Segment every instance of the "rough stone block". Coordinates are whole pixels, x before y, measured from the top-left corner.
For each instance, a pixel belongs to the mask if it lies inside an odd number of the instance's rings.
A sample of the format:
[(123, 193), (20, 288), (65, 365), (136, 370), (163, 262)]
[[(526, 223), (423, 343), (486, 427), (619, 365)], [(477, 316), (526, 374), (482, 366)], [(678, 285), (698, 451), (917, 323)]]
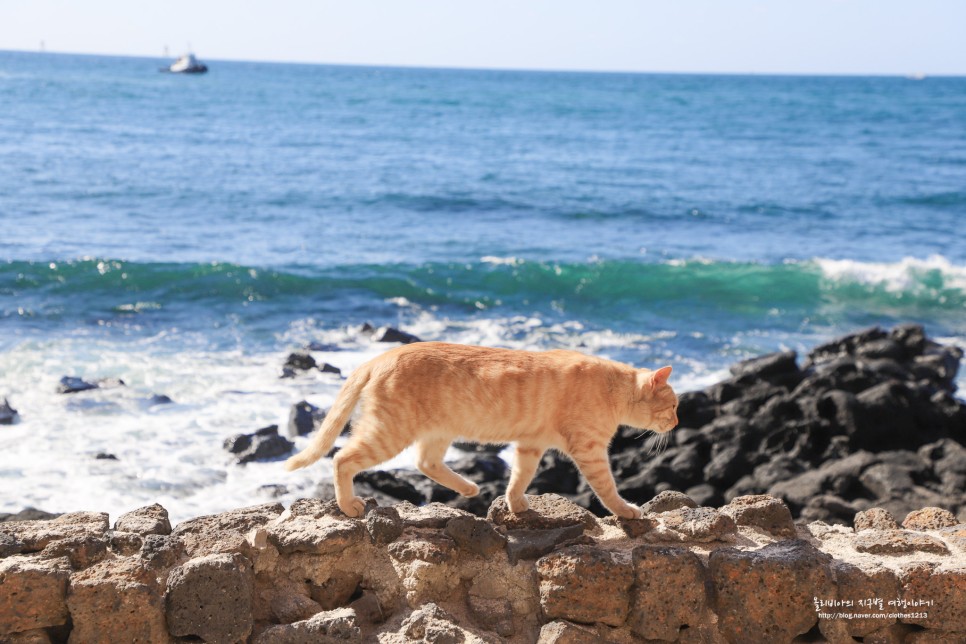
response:
[[(821, 620), (819, 625), (822, 632), (827, 634), (837, 627), (842, 634), (848, 637), (864, 637), (895, 622), (894, 618), (872, 616), (891, 612), (883, 602), (899, 596), (899, 584), (895, 573), (884, 567), (869, 571), (840, 560), (833, 560), (831, 567), (837, 591), (837, 599), (853, 603), (842, 611), (852, 613), (852, 619), (832, 620)], [(877, 604), (866, 601), (881, 599), (884, 605), (880, 608)], [(855, 617), (862, 614), (870, 617)], [(839, 612), (838, 608), (828, 612)], [(838, 622), (837, 626), (832, 626), (832, 622)]]
[(193, 557), (206, 554), (227, 553), (249, 553), (251, 548), (245, 537), (255, 528), (263, 526), (280, 515), (284, 509), (280, 503), (272, 503), (234, 510), (220, 514), (204, 516), (189, 520), (177, 525), (172, 531), (172, 535), (177, 537), (184, 543), (187, 553)]
[(732, 518), (738, 526), (749, 526), (759, 528), (779, 538), (795, 538), (796, 534), (795, 526), (789, 508), (780, 499), (766, 495), (750, 495), (737, 497), (721, 509), (721, 513)]
[(41, 560), (24, 556), (13, 556), (0, 561), (0, 636), (36, 629), (65, 624), (68, 620), (66, 597), (70, 569), (68, 559)]
[(856, 532), (863, 530), (894, 530), (900, 528), (892, 515), (887, 509), (875, 507), (857, 513), (854, 518), (853, 525)]
[(167, 510), (159, 504), (152, 504), (121, 515), (115, 523), (114, 530), (142, 535), (152, 534), (167, 535), (171, 533), (171, 527)]
[(384, 545), (396, 540), (403, 533), (404, 525), (402, 520), (395, 508), (388, 507), (375, 508), (366, 515), (365, 520), (366, 527), (373, 541), (378, 545)]
[(268, 541), (277, 548), (280, 553), (289, 554), (300, 552), (314, 554), (330, 554), (340, 552), (351, 546), (367, 540), (364, 524), (360, 521), (330, 518), (316, 519), (305, 517), (289, 517), (287, 521), (276, 522), (268, 527)]
[(551, 552), (559, 545), (580, 537), (585, 532), (582, 524), (554, 529), (528, 529), (508, 530), (506, 548), (510, 564), (514, 565), (520, 560), (537, 559)]
[(180, 637), (192, 636), (201, 638), (208, 642), (231, 643), (247, 638), (253, 627), (253, 596), (254, 576), (250, 567), (240, 555), (214, 554), (193, 559), (173, 570), (169, 575), (166, 596), (167, 626), (171, 634)]
[[(695, 554), (684, 548), (671, 547), (639, 546), (632, 551), (636, 581), (628, 623), (633, 633), (646, 639), (673, 641), (677, 639), (681, 626), (696, 626), (704, 620), (708, 605), (706, 585), (708, 573), (701, 561)], [(669, 601), (668, 591), (674, 588), (673, 601)]]
[(918, 552), (924, 552), (938, 554), (948, 554), (948, 549), (942, 541), (929, 535), (902, 530), (868, 530), (856, 535), (853, 544), (857, 551), (883, 555), (903, 555)]
[(303, 621), (271, 627), (263, 632), (254, 639), (254, 644), (312, 644), (345, 641), (355, 642), (360, 641), (360, 630), (356, 624), (356, 615), (354, 610), (350, 608), (341, 608), (330, 611), (321, 612)]
[(457, 517), (452, 519), (446, 524), (445, 533), (454, 540), (459, 548), (471, 553), (482, 556), (490, 556), (497, 552), (504, 550), (507, 539), (495, 529), (491, 523), (475, 517)]
[(439, 644), (456, 644), (464, 641), (464, 636), (455, 619), (435, 603), (427, 603), (415, 611), (402, 622), (401, 633), (410, 641), (416, 641), (433, 642)]
[(388, 547), (389, 553), (396, 561), (409, 563), (416, 560), (435, 564), (440, 564), (451, 561), (454, 557), (456, 544), (450, 537), (433, 531), (409, 529), (402, 538), (392, 543)]
[(661, 513), (684, 508), (697, 508), (697, 503), (687, 495), (678, 491), (666, 490), (659, 493), (649, 501), (643, 504), (642, 509), (645, 514)]
[(803, 540), (788, 540), (766, 546), (756, 551), (742, 551), (732, 548), (724, 548), (714, 551), (709, 558), (709, 567), (716, 594), (715, 611), (719, 618), (719, 629), (726, 639), (733, 642), (788, 642), (798, 635), (808, 631), (818, 622), (813, 597), (833, 597), (834, 593), (829, 566), (831, 558)]
[(164, 611), (164, 604), (156, 577), (141, 562), (131, 559), (115, 559), (100, 563), (71, 576), (67, 602), (72, 621), (71, 641), (109, 644), (124, 641), (147, 642), (164, 642), (168, 640)]
[(634, 580), (634, 571), (632, 566), (616, 562), (610, 552), (595, 547), (579, 545), (561, 549), (537, 561), (541, 607), (548, 618), (560, 618), (583, 623), (601, 622), (613, 626), (621, 626), (627, 618), (630, 600), (628, 591)]
[(599, 644), (600, 640), (599, 636), (595, 629), (561, 620), (557, 620), (546, 624), (541, 629), (538, 640), (538, 644)]
[(961, 560), (954, 564), (936, 566), (921, 564), (908, 569), (900, 578), (902, 599), (905, 603), (898, 612), (909, 613), (925, 613), (927, 617), (901, 618), (902, 622), (921, 626), (932, 629), (960, 632), (966, 632), (966, 563)]
[(402, 502), (395, 506), (398, 513), (404, 524), (409, 527), (443, 529), (450, 519), (461, 516), (475, 516), (468, 512), (436, 502), (418, 507), (408, 502)]
[(526, 495), (530, 507), (527, 511), (517, 514), (510, 511), (504, 495), (497, 497), (491, 505), (486, 518), (498, 525), (502, 525), (509, 529), (549, 529), (580, 525), (592, 530), (596, 525), (596, 519), (593, 514), (564, 497), (556, 494)]
[(959, 522), (953, 513), (945, 509), (936, 507), (929, 507), (911, 512), (907, 515), (902, 524), (904, 528), (921, 531), (930, 530), (937, 530), (949, 527), (956, 526)]
[(730, 516), (723, 514), (712, 508), (680, 508), (662, 514), (663, 523), (666, 528), (678, 534), (683, 540), (690, 541), (705, 542), (731, 540), (737, 533), (735, 522)]

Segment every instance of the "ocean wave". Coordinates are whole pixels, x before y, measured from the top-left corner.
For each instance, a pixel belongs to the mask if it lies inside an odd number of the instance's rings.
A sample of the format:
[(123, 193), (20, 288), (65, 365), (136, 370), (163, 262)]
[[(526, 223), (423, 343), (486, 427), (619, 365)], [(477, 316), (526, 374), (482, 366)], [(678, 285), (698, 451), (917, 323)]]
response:
[(202, 304), (272, 302), (279, 304), (295, 298), (305, 302), (331, 301), (344, 297), (370, 297), (382, 302), (403, 302), (417, 306), (455, 305), (479, 310), (502, 306), (514, 308), (573, 307), (614, 307), (661, 303), (686, 305), (738, 307), (809, 306), (822, 301), (886, 302), (894, 306), (957, 309), (966, 305), (966, 268), (940, 256), (887, 263), (821, 258), (772, 264), (713, 260), (705, 258), (648, 263), (630, 260), (602, 260), (583, 262), (545, 262), (513, 257), (485, 256), (474, 262), (435, 262), (423, 264), (360, 264), (327, 268), (305, 267), (264, 268), (225, 263), (146, 263), (92, 258), (70, 261), (33, 262), (13, 261), (0, 265), (0, 300), (5, 311), (24, 307), (25, 303), (60, 308), (69, 300), (122, 313), (145, 314), (177, 304)]

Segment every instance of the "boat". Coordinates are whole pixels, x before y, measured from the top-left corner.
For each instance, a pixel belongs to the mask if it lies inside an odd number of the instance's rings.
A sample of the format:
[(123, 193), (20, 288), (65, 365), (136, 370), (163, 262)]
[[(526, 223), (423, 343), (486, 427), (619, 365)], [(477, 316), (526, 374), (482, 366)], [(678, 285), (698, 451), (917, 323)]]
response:
[(193, 53), (188, 53), (178, 58), (171, 66), (161, 68), (159, 71), (175, 73), (193, 74), (206, 73), (209, 67), (197, 60)]

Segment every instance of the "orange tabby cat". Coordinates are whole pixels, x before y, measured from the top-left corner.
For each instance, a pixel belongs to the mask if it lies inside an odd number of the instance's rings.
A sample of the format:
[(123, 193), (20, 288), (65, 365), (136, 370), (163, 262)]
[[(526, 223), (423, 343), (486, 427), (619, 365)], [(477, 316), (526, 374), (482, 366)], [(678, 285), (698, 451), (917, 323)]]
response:
[(353, 370), (307, 449), (292, 457), (284, 465), (291, 470), (311, 464), (328, 452), (360, 399), (363, 409), (345, 446), (334, 457), (334, 486), (338, 505), (348, 517), (362, 516), (365, 503), (353, 494), (352, 481), (356, 473), (390, 459), (411, 444), (416, 446), (417, 467), (431, 479), (468, 497), (478, 494), (480, 488), (443, 464), (443, 457), (453, 439), (462, 438), (487, 443), (515, 442), (516, 456), (506, 494), (509, 510), (518, 513), (529, 509), (525, 494), (546, 449), (554, 448), (570, 456), (607, 509), (624, 518), (640, 518), (641, 510), (620, 498), (609, 466), (608, 446), (619, 424), (666, 433), (677, 425), (677, 397), (667, 382), (671, 366), (654, 371), (568, 351), (533, 352), (432, 342), (409, 344), (386, 352)]

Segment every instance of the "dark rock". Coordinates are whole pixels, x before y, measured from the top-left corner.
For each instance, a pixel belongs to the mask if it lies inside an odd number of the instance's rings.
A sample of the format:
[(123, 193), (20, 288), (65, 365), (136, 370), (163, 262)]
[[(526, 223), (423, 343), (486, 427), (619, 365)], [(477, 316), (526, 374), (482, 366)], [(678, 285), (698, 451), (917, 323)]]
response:
[(174, 402), (169, 396), (162, 394), (154, 394), (147, 402), (148, 406), (156, 406), (160, 405), (173, 404)]
[(720, 492), (712, 485), (706, 483), (697, 485), (687, 489), (684, 493), (690, 498), (699, 506), (716, 506), (721, 504), (724, 500)]
[(948, 438), (923, 446), (917, 452), (925, 461), (930, 463), (935, 476), (940, 480), (941, 486), (939, 490), (942, 494), (951, 495), (962, 492), (966, 487), (966, 447)]
[(60, 379), (57, 389), (57, 393), (64, 394), (76, 393), (100, 388), (97, 384), (85, 381), (79, 377), (65, 376)]
[(490, 453), (484, 453), (469, 457), (463, 457), (447, 462), (452, 469), (463, 476), (476, 483), (493, 482), (501, 482), (507, 480), (509, 476), (509, 467), (505, 461), (496, 454)]
[(873, 327), (841, 337), (813, 349), (808, 356), (806, 367), (822, 363), (843, 355), (854, 355), (858, 346), (886, 338), (888, 334), (879, 327)]
[[(293, 438), (297, 436), (308, 435), (320, 427), (327, 414), (327, 410), (321, 409), (304, 400), (293, 405), (290, 411), (287, 427), (288, 437)], [(351, 421), (347, 421), (342, 432), (343, 436), (351, 430)]]
[(368, 470), (359, 473), (355, 478), (357, 482), (368, 485), (372, 488), (395, 499), (408, 501), (417, 505), (421, 505), (427, 501), (426, 496), (413, 485), (399, 478), (390, 472), (378, 470)]
[(498, 443), (479, 443), (468, 441), (457, 440), (450, 445), (455, 449), (472, 454), (481, 453), (485, 453), (498, 454), (504, 450), (507, 445)]
[(387, 327), (376, 341), (379, 342), (396, 342), (406, 344), (422, 341), (416, 336), (392, 327)]
[(291, 452), (294, 447), (294, 443), (278, 434), (278, 425), (272, 425), (260, 429), (251, 434), (240, 434), (230, 437), (224, 441), (224, 448), (233, 454), (237, 455), (236, 464), (243, 464), (254, 461), (259, 461), (275, 459)]
[(762, 380), (769, 380), (777, 376), (784, 376), (798, 373), (797, 354), (793, 351), (786, 351), (761, 356), (739, 362), (730, 368), (731, 374), (737, 378), (749, 377)]
[(0, 425), (11, 425), (18, 419), (18, 411), (11, 406), (7, 398), (5, 396), (1, 405), (0, 403)]
[(117, 456), (111, 453), (99, 452), (93, 457), (97, 460), (111, 460), (115, 461), (119, 460)]
[(852, 503), (832, 494), (820, 494), (808, 500), (805, 506), (801, 511), (800, 517), (807, 522), (820, 521), (832, 524), (851, 525), (860, 508)]
[(527, 491), (533, 494), (537, 494), (555, 492), (561, 494), (576, 494), (580, 481), (580, 477), (576, 468), (570, 460), (560, 454), (548, 451), (543, 456), (538, 470)]
[(486, 557), (505, 548), (508, 539), (496, 531), (491, 523), (476, 517), (457, 517), (448, 521), (444, 532), (455, 541), (459, 548), (478, 555)]
[(748, 464), (745, 458), (745, 452), (738, 445), (725, 445), (724, 447), (713, 453), (711, 460), (704, 468), (704, 478), (709, 482), (720, 487), (729, 487), (748, 470)]
[(699, 428), (711, 422), (716, 415), (715, 406), (711, 398), (702, 391), (684, 392), (678, 396), (679, 407), (677, 412), (679, 421), (678, 430), (674, 433), (679, 433), (682, 428)]
[(341, 369), (330, 364), (326, 362), (318, 366), (319, 371), (323, 373), (329, 373), (334, 374), (340, 376), (342, 375)]
[(860, 357), (869, 360), (886, 359), (894, 361), (904, 360), (906, 352), (902, 344), (891, 338), (883, 338), (878, 340), (874, 340), (860, 345), (856, 347), (855, 354)]
[(898, 325), (890, 332), (889, 337), (901, 345), (905, 353), (905, 358), (911, 357), (922, 354), (927, 344), (927, 340), (923, 326), (915, 324)]
[(799, 511), (812, 499), (823, 494), (829, 493), (837, 495), (849, 494), (852, 490), (861, 490), (860, 476), (865, 468), (877, 462), (876, 458), (868, 452), (861, 451), (842, 459), (822, 464), (818, 469), (810, 470), (774, 485), (768, 490), (768, 494), (782, 499), (789, 505), (793, 512)]
[(574, 525), (551, 529), (512, 529), (506, 531), (506, 548), (510, 564), (515, 565), (517, 561), (537, 559), (551, 552), (559, 545), (581, 536), (584, 530), (583, 525)]
[(283, 368), (288, 368), (297, 371), (305, 371), (313, 369), (317, 367), (317, 362), (308, 352), (300, 351), (290, 353), (284, 364)]
[(0, 522), (29, 521), (36, 521), (51, 520), (56, 518), (62, 514), (58, 513), (52, 513), (30, 507), (28, 507), (16, 513), (0, 513)]

